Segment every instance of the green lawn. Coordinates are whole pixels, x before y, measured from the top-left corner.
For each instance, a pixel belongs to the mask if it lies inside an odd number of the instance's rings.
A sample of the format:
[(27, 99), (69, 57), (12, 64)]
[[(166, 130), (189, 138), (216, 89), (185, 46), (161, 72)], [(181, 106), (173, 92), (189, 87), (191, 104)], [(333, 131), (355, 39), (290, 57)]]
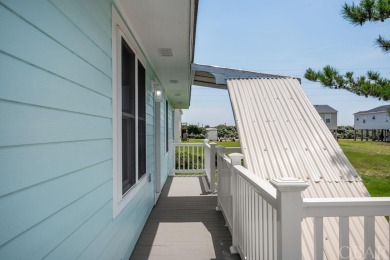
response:
[[(362, 178), (371, 195), (377, 197), (390, 197), (390, 143), (380, 142), (344, 140), (340, 138), (339, 144), (350, 161)], [(240, 147), (239, 141), (234, 142), (228, 141), (226, 142), (215, 142), (219, 145), (227, 147)], [(187, 143), (198, 143), (203, 142), (203, 140), (197, 139), (190, 139)]]
[(384, 197), (382, 196), (390, 197), (390, 143), (366, 141), (339, 140), (339, 144), (350, 161), (362, 178), (367, 188), (372, 196), (377, 196)]

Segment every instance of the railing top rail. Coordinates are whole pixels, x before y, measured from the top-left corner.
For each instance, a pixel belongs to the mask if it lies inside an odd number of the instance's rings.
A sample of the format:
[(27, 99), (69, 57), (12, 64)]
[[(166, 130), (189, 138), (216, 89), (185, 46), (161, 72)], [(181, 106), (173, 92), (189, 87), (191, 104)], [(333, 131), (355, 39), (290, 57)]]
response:
[(243, 178), (250, 183), (250, 184), (254, 189), (257, 192), (269, 203), (272, 207), (277, 208), (277, 192), (276, 190), (268, 181), (262, 180), (253, 173), (247, 169), (240, 165), (236, 165), (238, 166), (234, 166), (236, 174), (240, 175)]
[(204, 146), (204, 143), (174, 143), (175, 146)]
[(225, 149), (225, 153), (227, 152), (231, 153), (229, 152), (240, 152), (241, 151), (241, 147), (226, 147)]
[(374, 197), (362, 197), (358, 198), (354, 197), (355, 198), (307, 198), (303, 199), (303, 203), (304, 217), (344, 217), (351, 216), (390, 216), (390, 197), (372, 198)]
[(223, 156), (217, 155), (222, 158), (222, 161), (223, 159), (225, 163), (230, 164), (231, 164), (231, 159), (225, 154), (221, 155)]

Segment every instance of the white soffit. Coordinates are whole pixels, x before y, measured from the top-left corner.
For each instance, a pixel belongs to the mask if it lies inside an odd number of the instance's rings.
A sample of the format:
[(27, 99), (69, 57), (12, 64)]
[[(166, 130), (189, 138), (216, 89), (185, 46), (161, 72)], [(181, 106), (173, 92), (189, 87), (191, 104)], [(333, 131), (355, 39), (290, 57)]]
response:
[[(227, 84), (246, 167), (257, 175), (266, 180), (270, 180), (280, 177), (295, 177), (307, 181), (310, 186), (302, 195), (307, 198), (362, 197), (370, 196), (357, 173), (344, 154), (340, 147), (319, 115), (304, 93), (297, 79), (289, 78), (245, 78), (240, 79), (227, 79)], [(338, 235), (338, 218), (329, 218), (324, 220), (324, 251), (325, 259), (338, 259), (339, 248)], [(302, 237), (303, 253), (303, 259), (313, 259), (313, 223), (311, 219), (307, 219), (302, 223), (303, 233)], [(350, 225), (350, 243), (352, 249), (363, 248), (363, 218), (351, 218)], [(376, 245), (379, 250), (385, 248), (387, 252), (389, 247), (388, 224), (385, 218), (376, 218)]]
[(193, 57), (195, 32), (196, 28), (197, 0), (166, 0), (162, 1), (148, 0), (115, 0), (130, 28), (151, 64), (157, 75), (169, 99), (175, 107), (179, 107), (188, 108), (190, 98), (191, 76), (191, 64)]

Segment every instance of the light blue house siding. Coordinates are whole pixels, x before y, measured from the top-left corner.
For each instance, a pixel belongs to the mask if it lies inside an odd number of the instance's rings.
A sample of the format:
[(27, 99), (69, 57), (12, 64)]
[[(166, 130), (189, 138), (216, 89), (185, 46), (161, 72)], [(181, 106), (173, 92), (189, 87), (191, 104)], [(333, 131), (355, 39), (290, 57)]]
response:
[(154, 103), (151, 81), (155, 76), (151, 67), (147, 65), (147, 120), (147, 172), (152, 178), (117, 217), (113, 218), (112, 74), (112, 50), (111, 46), (112, 28), (111, 0), (82, 1), (76, 0), (40, 0), (34, 1), (12, 0), (0, 0), (0, 206), (0, 259), (42, 258), (55, 259), (115, 259), (128, 258), (154, 204)]

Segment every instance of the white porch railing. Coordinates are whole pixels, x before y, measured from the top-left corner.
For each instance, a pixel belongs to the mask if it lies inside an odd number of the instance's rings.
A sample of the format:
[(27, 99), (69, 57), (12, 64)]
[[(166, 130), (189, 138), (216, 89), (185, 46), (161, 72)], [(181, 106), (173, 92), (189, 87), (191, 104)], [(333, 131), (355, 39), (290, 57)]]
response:
[[(218, 207), (222, 212), (232, 235), (232, 244), (231, 251), (240, 253), (242, 259), (302, 259), (301, 232), (301, 223), (304, 218), (313, 217), (315, 231), (313, 245), (315, 249), (314, 259), (323, 259), (323, 217), (339, 217), (340, 227), (340, 250), (339, 255), (340, 259), (350, 259), (344, 257), (349, 255), (349, 216), (364, 216), (364, 251), (375, 248), (375, 216), (390, 216), (390, 198), (377, 198), (307, 199), (302, 199), (301, 192), (307, 188), (308, 184), (298, 179), (293, 178), (275, 179), (270, 182), (262, 181), (251, 172), (241, 166), (242, 154), (235, 154), (225, 155), (225, 148), (217, 146), (218, 154)], [(374, 254), (370, 254), (371, 257), (375, 258)]]
[(204, 173), (205, 166), (205, 162), (204, 158), (205, 150), (203, 143), (174, 143), (174, 149), (175, 153), (174, 158), (174, 162), (173, 167), (174, 165), (173, 173)]
[[(310, 217), (314, 218), (314, 251), (315, 259), (322, 260), (323, 258), (323, 219), (326, 217), (339, 217), (339, 246), (341, 259), (349, 259), (352, 252), (350, 252), (349, 235), (349, 218), (353, 216), (360, 216), (364, 217), (364, 247), (361, 251), (364, 256), (364, 259), (380, 259), (375, 256), (376, 252), (375, 239), (375, 216), (390, 216), (390, 198), (374, 198), (364, 197), (362, 198), (329, 198), (303, 199), (303, 205), (304, 211), (303, 217)], [(381, 259), (383, 259), (383, 255), (380, 255)]]
[(203, 143), (174, 143), (174, 149), (175, 154), (173, 157), (173, 170), (172, 168), (173, 175), (177, 173), (186, 174), (198, 173), (206, 175), (210, 185), (210, 192), (214, 192), (215, 190), (216, 151), (216, 143), (209, 143), (209, 140), (205, 139)]

